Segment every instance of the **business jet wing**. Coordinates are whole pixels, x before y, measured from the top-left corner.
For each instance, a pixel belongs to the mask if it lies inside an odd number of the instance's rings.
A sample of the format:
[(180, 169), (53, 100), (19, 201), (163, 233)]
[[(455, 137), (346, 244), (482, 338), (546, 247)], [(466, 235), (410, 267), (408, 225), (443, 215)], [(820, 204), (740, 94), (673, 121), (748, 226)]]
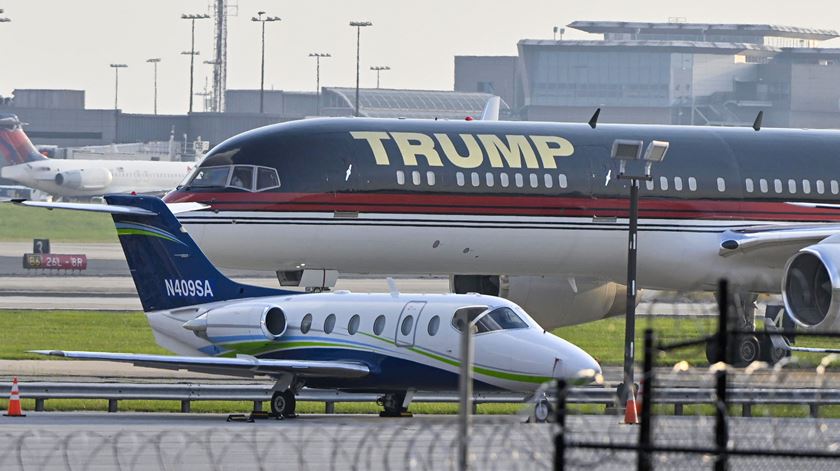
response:
[(195, 372), (248, 377), (264, 375), (275, 376), (291, 373), (298, 376), (309, 377), (356, 378), (367, 376), (370, 372), (368, 367), (362, 363), (333, 361), (262, 359), (242, 354), (234, 358), (209, 356), (201, 357), (95, 352), (51, 350), (33, 350), (31, 353), (75, 359), (109, 361), (128, 363), (143, 367), (177, 370), (186, 370)]

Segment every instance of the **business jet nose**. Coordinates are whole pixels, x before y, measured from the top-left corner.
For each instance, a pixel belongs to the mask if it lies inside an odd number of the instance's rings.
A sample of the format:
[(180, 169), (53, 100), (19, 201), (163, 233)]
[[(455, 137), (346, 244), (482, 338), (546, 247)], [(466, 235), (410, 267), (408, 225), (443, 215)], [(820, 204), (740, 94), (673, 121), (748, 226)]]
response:
[(601, 375), (602, 371), (600, 366), (594, 358), (586, 352), (575, 345), (570, 344), (566, 354), (561, 360), (562, 367), (559, 372), (555, 370), (555, 376), (573, 380), (578, 379), (587, 380), (594, 380), (596, 376)]

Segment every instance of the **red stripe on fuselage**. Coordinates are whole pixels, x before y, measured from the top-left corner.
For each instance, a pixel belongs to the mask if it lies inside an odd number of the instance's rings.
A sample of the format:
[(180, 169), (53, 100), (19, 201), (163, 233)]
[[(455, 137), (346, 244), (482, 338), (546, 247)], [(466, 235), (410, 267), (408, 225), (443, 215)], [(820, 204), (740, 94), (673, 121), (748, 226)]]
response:
[[(308, 212), (357, 211), (363, 213), (490, 215), (582, 217), (628, 217), (628, 200), (556, 196), (495, 196), (420, 194), (351, 193), (347, 194), (299, 193), (231, 193), (225, 192), (203, 193), (173, 192), (164, 199), (168, 202), (202, 202), (219, 211)], [(673, 199), (642, 199), (640, 206), (640, 217), (661, 219), (746, 220), (760, 220), (794, 222), (840, 221), (840, 210), (798, 207), (782, 202), (767, 202)]]

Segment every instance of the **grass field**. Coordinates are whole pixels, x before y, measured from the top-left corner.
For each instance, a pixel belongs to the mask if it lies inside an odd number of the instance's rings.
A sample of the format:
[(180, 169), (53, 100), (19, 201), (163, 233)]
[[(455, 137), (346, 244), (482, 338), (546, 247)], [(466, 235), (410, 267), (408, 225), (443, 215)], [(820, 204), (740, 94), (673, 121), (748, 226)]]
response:
[(0, 241), (30, 241), (34, 238), (48, 238), (54, 242), (117, 242), (116, 233), (111, 218), (106, 214), (98, 214), (76, 211), (48, 210), (37, 208), (29, 208), (7, 204), (0, 204)]

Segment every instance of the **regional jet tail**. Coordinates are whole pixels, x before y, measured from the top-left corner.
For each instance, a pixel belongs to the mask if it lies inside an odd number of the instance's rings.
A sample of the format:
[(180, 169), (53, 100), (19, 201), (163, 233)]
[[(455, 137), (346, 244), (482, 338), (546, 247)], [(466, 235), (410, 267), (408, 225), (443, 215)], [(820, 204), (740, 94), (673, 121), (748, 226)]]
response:
[(0, 176), (38, 190), (60, 197), (86, 197), (99, 196), (107, 193), (130, 192), (150, 194), (155, 193), (163, 193), (174, 188), (193, 170), (195, 164), (184, 162), (162, 162), (119, 160), (62, 160), (50, 159), (40, 154), (23, 130), (23, 125), (16, 115), (0, 112)]
[(106, 195), (107, 205), (22, 202), (29, 205), (111, 213), (139, 296), (159, 345), (183, 356), (44, 350), (36, 353), (79, 359), (125, 362), (147, 367), (180, 369), (236, 376), (272, 376), (277, 382), (271, 404), (275, 415), (294, 416), (295, 394), (304, 386), (362, 392), (382, 392), (386, 415), (404, 415), (414, 391), (457, 390), (460, 336), (465, 327), (475, 332), (475, 388), (479, 390), (509, 390), (532, 394), (540, 385), (555, 378), (590, 380), (601, 371), (596, 361), (583, 350), (545, 331), (519, 306), (504, 299), (477, 294), (447, 295), (401, 294), (394, 289), (386, 294), (316, 293), (310, 294), (239, 284), (225, 277), (212, 265), (162, 200), (149, 196)]

